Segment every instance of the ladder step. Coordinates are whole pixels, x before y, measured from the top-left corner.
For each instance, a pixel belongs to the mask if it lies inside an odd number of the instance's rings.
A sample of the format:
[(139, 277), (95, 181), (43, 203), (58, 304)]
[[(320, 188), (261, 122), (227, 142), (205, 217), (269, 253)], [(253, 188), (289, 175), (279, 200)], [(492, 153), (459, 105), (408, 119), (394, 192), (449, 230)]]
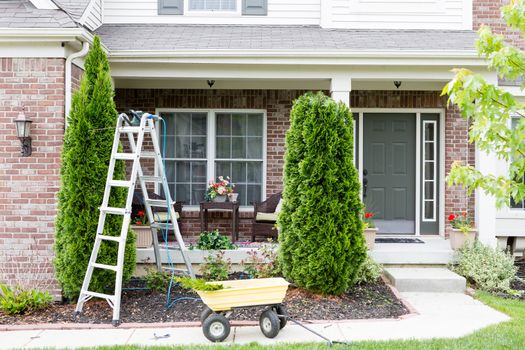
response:
[[(126, 127), (121, 127), (117, 130), (121, 133), (138, 133), (141, 131), (141, 127), (139, 126), (124, 126)], [(145, 127), (144, 130), (144, 132), (151, 132), (151, 128), (147, 127)]]
[[(149, 151), (143, 151), (145, 152), (141, 152), (140, 157), (143, 158), (157, 158), (157, 154), (155, 152)], [(160, 159), (160, 156), (159, 157)]]
[(155, 222), (150, 224), (150, 227), (153, 228), (164, 230), (166, 229), (166, 225), (167, 226), (168, 230), (173, 230), (174, 228), (173, 224), (169, 223), (168, 225), (165, 224), (167, 223), (161, 223)]
[(115, 159), (120, 160), (134, 160), (137, 158), (137, 154), (135, 153), (116, 153), (115, 155)]
[(118, 180), (113, 180), (109, 181), (110, 186), (115, 187), (126, 187), (128, 188), (132, 186), (134, 184), (130, 181)]
[(101, 293), (89, 291), (83, 291), (85, 292), (81, 292), (81, 294), (88, 295), (94, 297), (102, 298), (112, 300), (110, 301), (114, 301), (115, 297), (115, 295), (112, 295)]
[(158, 176), (142, 176), (141, 179), (142, 180), (146, 182), (155, 182), (159, 183), (162, 182), (162, 177)]
[[(167, 201), (165, 200), (148, 199), (147, 198), (146, 203), (150, 205), (150, 206), (157, 207), (167, 208)], [(171, 203), (173, 203), (172, 201)]]
[(104, 264), (96, 263), (92, 263), (91, 266), (102, 269), (111, 270), (116, 272), (118, 268), (116, 267), (118, 266), (113, 266)]
[(100, 234), (98, 234), (97, 237), (102, 240), (112, 241), (116, 242), (120, 242), (121, 241), (121, 237), (119, 236), (108, 236)]
[(125, 215), (128, 213), (130, 213), (124, 208), (106, 207), (101, 207), (100, 210), (110, 214), (121, 215)]

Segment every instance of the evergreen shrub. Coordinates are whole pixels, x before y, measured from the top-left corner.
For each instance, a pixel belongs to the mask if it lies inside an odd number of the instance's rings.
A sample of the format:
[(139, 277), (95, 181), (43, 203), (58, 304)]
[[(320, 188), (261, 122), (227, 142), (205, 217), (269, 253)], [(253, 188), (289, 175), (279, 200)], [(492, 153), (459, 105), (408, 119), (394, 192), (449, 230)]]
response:
[[(74, 93), (61, 156), (61, 185), (58, 195), (58, 211), (56, 223), (55, 250), (56, 254), (55, 263), (56, 276), (61, 286), (65, 297), (73, 299), (78, 297), (94, 243), (99, 215), (99, 208), (102, 202), (116, 123), (118, 116), (113, 98), (114, 93), (109, 72), (109, 65), (105, 54), (102, 49), (99, 38), (95, 37), (92, 47), (85, 59), (84, 70), (79, 90)], [(95, 269), (91, 281), (90, 290), (102, 292), (107, 291), (114, 287), (115, 275), (113, 271)], [(125, 251), (124, 282), (130, 278), (135, 266), (135, 237), (130, 229)], [(103, 241), (98, 256), (97, 262), (110, 265), (116, 265), (118, 244), (110, 241)], [(115, 215), (107, 215), (104, 235), (116, 236), (120, 234), (122, 217)], [(113, 207), (124, 207), (127, 192), (126, 188), (112, 188), (109, 205)], [(113, 179), (125, 179), (125, 164), (121, 161), (117, 161)]]
[(361, 215), (364, 208), (359, 196), (360, 186), (356, 169), (353, 162), (353, 131), (352, 116), (348, 108), (319, 92), (306, 94), (295, 100), (291, 114), (291, 125), (286, 136), (286, 149), (284, 175), (283, 208), (279, 214), (278, 223), (280, 230), (280, 260), (284, 276), (299, 286), (318, 293), (327, 294), (343, 294), (355, 281), (357, 272), (366, 256), (366, 252)]

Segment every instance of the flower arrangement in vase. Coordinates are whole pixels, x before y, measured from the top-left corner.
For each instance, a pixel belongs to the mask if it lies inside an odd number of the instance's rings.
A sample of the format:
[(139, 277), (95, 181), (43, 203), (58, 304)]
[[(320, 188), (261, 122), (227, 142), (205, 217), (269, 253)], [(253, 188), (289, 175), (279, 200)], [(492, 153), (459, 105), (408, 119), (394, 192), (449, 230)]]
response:
[(228, 194), (233, 193), (235, 185), (231, 181), (230, 177), (228, 175), (225, 179), (223, 176), (219, 176), (217, 181), (210, 180), (205, 196), (206, 201), (225, 202)]

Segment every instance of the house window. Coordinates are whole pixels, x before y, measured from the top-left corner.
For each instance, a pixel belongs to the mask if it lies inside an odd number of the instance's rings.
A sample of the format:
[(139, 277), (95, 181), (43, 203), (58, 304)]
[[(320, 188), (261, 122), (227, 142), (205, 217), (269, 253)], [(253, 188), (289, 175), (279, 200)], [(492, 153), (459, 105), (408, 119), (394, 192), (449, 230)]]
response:
[[(264, 191), (264, 114), (249, 112), (196, 112), (182, 111), (180, 112), (159, 112), (166, 124), (166, 143), (165, 160), (166, 172), (172, 196), (175, 200), (183, 202), (187, 205), (197, 205), (203, 200), (208, 181), (219, 176), (229, 176), (236, 185), (235, 192), (239, 193), (239, 201), (242, 206), (247, 206), (252, 202), (262, 200)], [(163, 131), (159, 137), (163, 142)]]
[(189, 0), (189, 10), (202, 11), (236, 11), (236, 6), (237, 0)]
[(436, 165), (437, 157), (437, 121), (424, 120), (423, 125), (423, 172), (422, 176), (423, 180), (423, 221), (436, 221), (436, 203), (437, 163)]
[[(525, 208), (525, 200), (517, 201), (516, 201), (512, 198), (511, 197), (510, 206), (513, 209), (519, 209), (524, 210)], [(516, 127), (519, 119), (517, 118), (519, 117), (513, 117), (511, 120), (511, 127), (514, 128)], [(523, 182), (525, 182), (525, 176), (520, 180)]]

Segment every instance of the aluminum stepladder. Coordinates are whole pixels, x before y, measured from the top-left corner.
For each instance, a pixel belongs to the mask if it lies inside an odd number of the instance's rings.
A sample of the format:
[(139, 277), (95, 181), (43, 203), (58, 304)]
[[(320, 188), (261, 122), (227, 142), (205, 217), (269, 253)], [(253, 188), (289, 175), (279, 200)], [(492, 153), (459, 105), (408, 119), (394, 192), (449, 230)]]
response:
[[(159, 144), (159, 140), (155, 126), (155, 120), (159, 120), (158, 116), (145, 113), (140, 116), (140, 125), (132, 126), (126, 114), (122, 113), (118, 117), (111, 154), (104, 194), (99, 216), (95, 241), (75, 311), (76, 315), (80, 313), (85, 302), (94, 297), (104, 298), (113, 309), (113, 325), (117, 327), (120, 323), (120, 308), (125, 246), (131, 218), (131, 210), (135, 186), (138, 179), (142, 192), (147, 216), (151, 225), (155, 258), (158, 270), (162, 269), (157, 230), (166, 228), (174, 231), (179, 250), (185, 263), (186, 269), (181, 271), (194, 278), (195, 277), (177, 221), (173, 204), (166, 177)], [(114, 271), (116, 274), (114, 295), (89, 291), (89, 285), (95, 268)], [(112, 241), (118, 243), (117, 265), (104, 265), (96, 262), (98, 254), (102, 241)], [(107, 214), (123, 216), (122, 226), (119, 236), (109, 236), (103, 234)], [(116, 187), (123, 187), (128, 189), (125, 208), (109, 207), (110, 190)], [(113, 180), (115, 164), (117, 160), (125, 160), (133, 162), (129, 180)], [(149, 183), (160, 183), (166, 199), (149, 199), (146, 184)], [(155, 159), (155, 166), (158, 176), (143, 175), (140, 159)], [(156, 222), (152, 207), (166, 208), (169, 214), (170, 223)], [(131, 153), (119, 153), (120, 137), (124, 133), (128, 137)], [(142, 150), (145, 134), (150, 135), (154, 150), (147, 152)]]

